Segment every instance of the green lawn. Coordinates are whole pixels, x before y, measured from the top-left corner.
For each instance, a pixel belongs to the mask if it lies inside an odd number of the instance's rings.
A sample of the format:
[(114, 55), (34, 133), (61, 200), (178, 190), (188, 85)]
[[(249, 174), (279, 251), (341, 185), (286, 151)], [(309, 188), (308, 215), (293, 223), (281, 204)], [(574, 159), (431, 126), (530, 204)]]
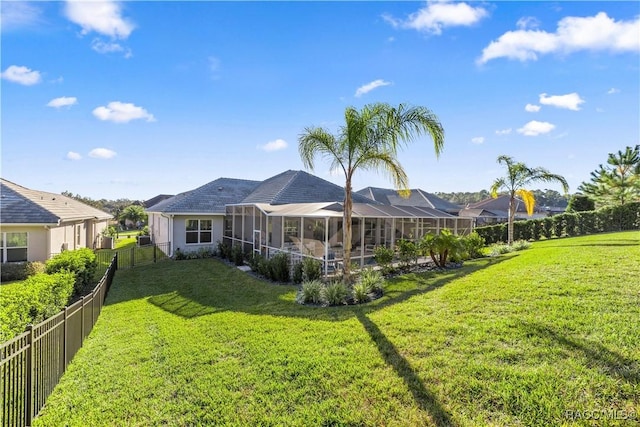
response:
[(537, 242), (528, 250), (496, 258), (467, 262), (463, 268), (443, 273), (408, 275), (391, 281), (386, 297), (364, 306), (327, 308), (303, 307), (294, 302), (296, 287), (265, 283), (214, 260), (171, 261), (118, 272), (100, 319), (34, 425), (110, 425), (246, 425), (453, 426), (575, 425), (565, 416), (571, 411), (606, 411), (597, 422), (582, 419), (576, 425), (630, 425), (620, 419), (640, 412), (640, 233), (636, 231)]

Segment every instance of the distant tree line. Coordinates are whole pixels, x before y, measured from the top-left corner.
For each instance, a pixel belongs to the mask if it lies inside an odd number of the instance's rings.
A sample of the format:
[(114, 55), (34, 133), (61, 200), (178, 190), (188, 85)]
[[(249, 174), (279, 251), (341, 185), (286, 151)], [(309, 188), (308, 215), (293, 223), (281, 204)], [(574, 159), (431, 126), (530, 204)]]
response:
[[(468, 204), (475, 203), (490, 198), (492, 194), (487, 190), (481, 190), (476, 192), (436, 192), (435, 195), (443, 199), (462, 206), (466, 206)], [(532, 190), (537, 206), (566, 207), (568, 203), (568, 199), (558, 191), (546, 189), (544, 190)]]
[(104, 199), (96, 200), (67, 191), (63, 191), (62, 195), (72, 198), (95, 208), (111, 214), (124, 227), (126, 223), (126, 220), (130, 220), (134, 225), (138, 222), (146, 222), (147, 216), (144, 211), (143, 202), (138, 200), (134, 200), (123, 198), (115, 200), (110, 200)]

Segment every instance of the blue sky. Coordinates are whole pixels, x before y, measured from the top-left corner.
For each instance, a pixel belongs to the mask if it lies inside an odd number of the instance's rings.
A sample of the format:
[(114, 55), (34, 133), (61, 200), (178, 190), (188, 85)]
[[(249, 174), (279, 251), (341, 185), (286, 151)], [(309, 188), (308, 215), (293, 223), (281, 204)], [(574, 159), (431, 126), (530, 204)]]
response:
[[(437, 160), (430, 139), (416, 140), (399, 154), (413, 187), (431, 191), (480, 191), (505, 172), (496, 162), (498, 155), (506, 154), (533, 167), (541, 166), (566, 177), (573, 192), (610, 153), (640, 143), (640, 3), (636, 2), (76, 2), (2, 2), (1, 99), (2, 177), (27, 187), (54, 192), (70, 191), (94, 198), (149, 199), (157, 194), (187, 191), (222, 176), (262, 180), (288, 169), (303, 169), (297, 150), (297, 138), (306, 126), (323, 126), (335, 133), (343, 122), (345, 106), (361, 107), (372, 102), (406, 103), (428, 107), (438, 116), (446, 131), (445, 150)], [(384, 175), (360, 173), (353, 184), (356, 190), (366, 186), (391, 187)], [(318, 160), (314, 174), (342, 185), (343, 177), (329, 173), (329, 164)], [(537, 188), (560, 188), (541, 184)]]

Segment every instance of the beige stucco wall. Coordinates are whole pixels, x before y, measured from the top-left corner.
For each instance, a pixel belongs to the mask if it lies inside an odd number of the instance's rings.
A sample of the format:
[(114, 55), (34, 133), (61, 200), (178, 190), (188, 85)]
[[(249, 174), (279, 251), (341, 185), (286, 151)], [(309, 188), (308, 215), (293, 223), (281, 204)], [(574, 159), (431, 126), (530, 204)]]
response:
[[(186, 215), (184, 216), (173, 216), (173, 233), (172, 246), (174, 251), (179, 248), (181, 251), (186, 252), (196, 251), (202, 247), (207, 247), (215, 249), (217, 247), (218, 241), (222, 241), (223, 237), (224, 215)], [(186, 244), (186, 219), (201, 219), (212, 220), (212, 242), (205, 244)]]
[(170, 242), (171, 240), (169, 233), (170, 233), (169, 218), (165, 217), (158, 213), (149, 213), (148, 216), (148, 221), (149, 231), (153, 242), (158, 244)]

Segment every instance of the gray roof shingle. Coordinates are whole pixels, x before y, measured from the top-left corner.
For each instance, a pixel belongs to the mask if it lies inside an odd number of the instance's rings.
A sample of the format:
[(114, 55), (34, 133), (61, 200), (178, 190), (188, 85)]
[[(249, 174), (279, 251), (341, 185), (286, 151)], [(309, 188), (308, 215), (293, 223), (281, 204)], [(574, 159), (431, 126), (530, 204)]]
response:
[(259, 185), (259, 181), (228, 178), (219, 178), (193, 190), (184, 192), (164, 200), (146, 209), (149, 212), (176, 213), (200, 213), (225, 214), (225, 205), (239, 203)]
[(111, 219), (112, 215), (68, 197), (58, 194), (29, 189), (4, 179), (0, 179), (0, 223), (7, 224), (56, 224), (61, 221), (92, 219)]
[[(243, 201), (243, 203), (266, 203), (274, 205), (302, 203), (340, 202), (344, 200), (344, 188), (303, 171), (288, 170), (264, 181), (250, 194)], [(365, 196), (353, 193), (353, 203), (376, 203)]]
[(367, 187), (357, 192), (357, 193), (373, 199), (385, 205), (402, 206), (414, 206), (425, 207), (435, 209), (449, 213), (457, 213), (460, 209), (460, 207), (437, 196), (431, 193), (426, 192), (420, 189), (412, 189), (409, 198), (403, 198), (399, 196), (396, 190), (372, 187)]

